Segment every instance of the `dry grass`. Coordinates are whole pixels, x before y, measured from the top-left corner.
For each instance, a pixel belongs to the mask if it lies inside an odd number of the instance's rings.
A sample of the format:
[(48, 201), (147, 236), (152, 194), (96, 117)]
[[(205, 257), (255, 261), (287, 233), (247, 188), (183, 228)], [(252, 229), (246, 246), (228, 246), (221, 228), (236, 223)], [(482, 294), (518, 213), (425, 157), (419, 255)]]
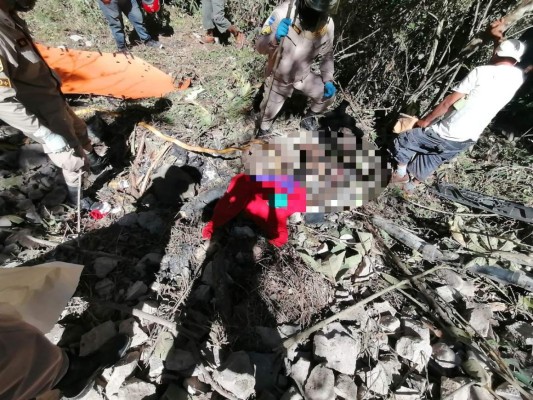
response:
[(308, 268), (301, 260), (291, 247), (271, 254), (270, 258), (264, 259), (262, 263), (263, 272), (259, 284), (259, 294), (278, 324), (287, 323), (296, 323), (306, 327), (314, 320), (328, 307), (333, 295), (333, 288), (330, 282), (326, 280), (324, 276)]

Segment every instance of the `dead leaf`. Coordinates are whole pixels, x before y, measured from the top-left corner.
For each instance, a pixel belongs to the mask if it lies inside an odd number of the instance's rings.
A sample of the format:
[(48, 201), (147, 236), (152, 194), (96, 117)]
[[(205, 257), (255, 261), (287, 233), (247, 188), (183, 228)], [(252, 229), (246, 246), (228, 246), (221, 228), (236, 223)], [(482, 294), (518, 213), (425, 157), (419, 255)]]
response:
[(453, 219), (450, 219), (448, 223), (449, 223), (451, 235), (454, 240), (464, 247), (467, 247), (463, 234), (461, 233), (461, 229), (463, 226), (463, 221), (461, 217), (456, 215)]

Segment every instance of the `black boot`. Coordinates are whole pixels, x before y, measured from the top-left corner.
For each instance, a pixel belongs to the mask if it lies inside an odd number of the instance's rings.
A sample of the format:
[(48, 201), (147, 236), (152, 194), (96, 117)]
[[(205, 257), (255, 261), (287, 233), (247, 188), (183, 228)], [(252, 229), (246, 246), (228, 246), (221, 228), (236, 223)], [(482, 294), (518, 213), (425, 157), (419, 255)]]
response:
[(76, 206), (78, 201), (78, 187), (71, 186), (67, 185), (67, 191), (68, 193), (67, 198), (67, 202), (71, 205), (72, 205)]
[(270, 135), (271, 131), (270, 129), (266, 130), (261, 128), (259, 128), (256, 135), (256, 138), (260, 138), (265, 137), (269, 135)]
[(87, 155), (90, 165), (90, 169), (93, 174), (97, 175), (101, 173), (107, 166), (108, 165), (108, 161), (107, 157), (103, 157), (99, 156), (94, 150), (87, 154)]
[(126, 335), (120, 334), (111, 339), (94, 353), (88, 356), (82, 357), (67, 353), (69, 361), (69, 366), (65, 375), (53, 389), (59, 389), (64, 397), (71, 399), (81, 398), (87, 393), (97, 376), (105, 369), (117, 363), (125, 354), (132, 340)]
[(300, 126), (303, 129), (310, 131), (318, 131), (319, 127), (317, 116), (318, 114), (310, 110), (304, 115), (304, 116), (301, 121)]

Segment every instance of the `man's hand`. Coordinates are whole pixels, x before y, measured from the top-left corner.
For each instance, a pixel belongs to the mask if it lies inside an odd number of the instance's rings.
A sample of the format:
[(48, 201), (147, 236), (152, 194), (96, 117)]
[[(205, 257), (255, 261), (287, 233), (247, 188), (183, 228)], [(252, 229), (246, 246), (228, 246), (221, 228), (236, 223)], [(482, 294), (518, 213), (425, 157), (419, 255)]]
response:
[(421, 119), (417, 121), (414, 126), (417, 127), (423, 128), (427, 128), (430, 124), (430, 122), (429, 122), (424, 119)]
[(335, 85), (330, 81), (329, 81), (325, 83), (324, 88), (324, 97), (325, 99), (329, 99), (335, 95), (336, 91)]
[(504, 32), (506, 28), (504, 19), (503, 18), (492, 22), (488, 28), (487, 29), (487, 33), (495, 42), (499, 43), (503, 41), (504, 39)]
[(280, 42), (282, 38), (287, 36), (288, 35), (290, 26), (292, 22), (290, 18), (285, 18), (280, 21), (275, 34), (275, 37), (278, 43)]

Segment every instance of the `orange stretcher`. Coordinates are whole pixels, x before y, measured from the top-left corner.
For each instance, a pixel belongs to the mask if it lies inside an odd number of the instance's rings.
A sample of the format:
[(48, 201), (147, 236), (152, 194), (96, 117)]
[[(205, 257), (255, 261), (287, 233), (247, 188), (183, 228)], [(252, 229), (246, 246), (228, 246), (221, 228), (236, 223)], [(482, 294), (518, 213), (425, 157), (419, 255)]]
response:
[(48, 65), (58, 74), (62, 81), (62, 91), (66, 94), (89, 94), (106, 96), (125, 99), (137, 99), (153, 97), (160, 97), (177, 90), (184, 90), (190, 86), (190, 78), (175, 85), (173, 78), (140, 58), (133, 55), (118, 53), (105, 53), (85, 51), (70, 49), (55, 48), (37, 44), (37, 48)]

